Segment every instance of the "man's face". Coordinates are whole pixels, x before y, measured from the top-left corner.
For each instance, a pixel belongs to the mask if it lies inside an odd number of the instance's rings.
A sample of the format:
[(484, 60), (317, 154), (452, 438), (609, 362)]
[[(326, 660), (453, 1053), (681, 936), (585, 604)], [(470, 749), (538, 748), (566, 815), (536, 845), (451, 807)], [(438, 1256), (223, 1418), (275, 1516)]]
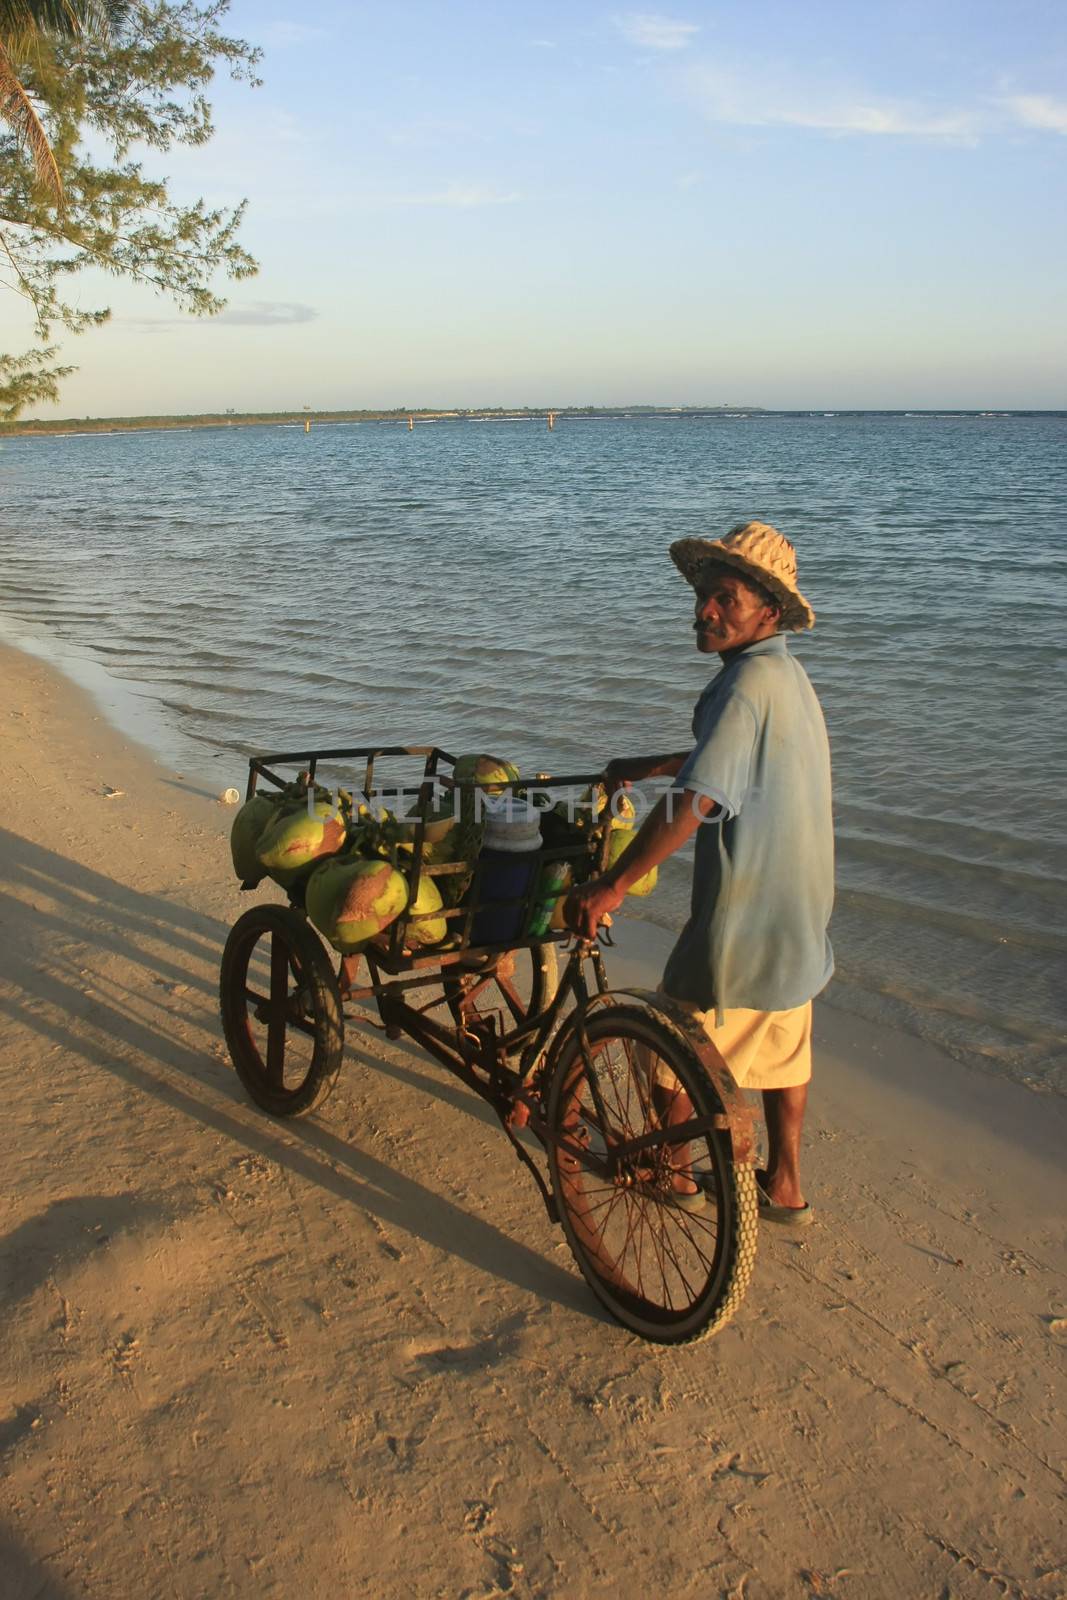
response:
[(779, 614), (775, 607), (767, 605), (741, 577), (724, 567), (709, 569), (697, 584), (694, 627), (697, 637), (697, 648), (703, 653), (726, 653), (772, 635), (778, 630)]

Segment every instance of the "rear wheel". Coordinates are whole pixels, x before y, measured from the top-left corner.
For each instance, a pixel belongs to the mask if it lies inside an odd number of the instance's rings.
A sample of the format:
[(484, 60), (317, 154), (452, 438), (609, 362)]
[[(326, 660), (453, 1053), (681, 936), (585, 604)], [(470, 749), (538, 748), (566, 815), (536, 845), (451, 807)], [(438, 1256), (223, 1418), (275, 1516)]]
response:
[(470, 1036), (493, 1025), (497, 1041), (509, 1038), (527, 1019), (543, 1011), (555, 994), (558, 983), (558, 964), (555, 944), (546, 944), (512, 950), (485, 959), (485, 964), (466, 966), (459, 964), (449, 969), (445, 984), (449, 1006), (459, 1031)]
[(549, 1166), (562, 1225), (580, 1269), (596, 1295), (620, 1322), (644, 1338), (676, 1344), (708, 1336), (722, 1328), (740, 1304), (753, 1271), (757, 1238), (757, 1198), (752, 1166), (734, 1164), (729, 1133), (710, 1124), (723, 1106), (690, 1047), (653, 1013), (618, 1005), (594, 1011), (585, 1024), (584, 1041), (576, 1028), (563, 1044), (549, 1088), (547, 1107)]
[(237, 1074), (253, 1101), (276, 1117), (305, 1114), (328, 1095), (336, 1080), (343, 1056), (344, 1024), (336, 978), (322, 943), (302, 914), (289, 907), (262, 903), (243, 914), (232, 928), (223, 953), (220, 978), (220, 1006), (224, 1033)]

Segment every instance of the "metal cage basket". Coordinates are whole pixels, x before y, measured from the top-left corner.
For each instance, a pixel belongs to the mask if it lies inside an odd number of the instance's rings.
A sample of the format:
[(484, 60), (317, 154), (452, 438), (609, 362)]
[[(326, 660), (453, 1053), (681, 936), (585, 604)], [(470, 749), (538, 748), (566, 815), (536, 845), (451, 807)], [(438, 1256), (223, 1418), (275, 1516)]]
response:
[[(437, 880), (444, 906), (421, 912), (405, 911), (371, 942), (376, 960), (385, 971), (395, 972), (452, 961), (473, 950), (482, 954), (564, 941), (570, 936), (567, 930), (550, 926), (552, 904), (564, 897), (570, 882), (578, 883), (606, 865), (609, 830), (585, 804), (589, 824), (584, 828), (576, 821), (571, 835), (556, 822), (542, 822), (542, 847), (523, 856), (529, 867), (517, 892), (503, 892), (493, 881), (489, 858), (481, 853), (472, 861), (434, 861), (428, 835), (433, 826), (434, 806), (444, 795), (459, 793), (461, 808), (470, 807), (475, 815), (506, 807), (510, 797), (540, 797), (542, 817), (559, 816), (552, 808), (557, 791), (572, 798), (577, 789), (595, 789), (601, 772), (557, 775), (538, 773), (535, 779), (496, 783), (457, 783), (452, 775), (457, 759), (440, 746), (362, 746), (290, 751), (251, 757), (246, 796), (250, 800), (262, 782), (283, 790), (292, 780), (277, 769), (294, 768), (311, 789), (324, 769), (340, 769), (372, 810), (375, 794), (388, 793), (405, 832), (401, 867), (410, 885), (409, 908), (416, 904), (423, 878)], [(410, 770), (413, 760), (421, 761), (421, 772), (413, 782), (410, 773), (383, 791), (380, 781), (383, 765), (393, 766), (402, 759)], [(419, 926), (443, 917), (447, 928), (444, 938), (429, 945), (420, 939)], [(309, 870), (286, 890), (291, 902), (302, 909)], [(450, 892), (446, 880), (459, 876), (469, 879), (461, 893)], [(352, 780), (351, 768), (361, 766), (358, 780)]]

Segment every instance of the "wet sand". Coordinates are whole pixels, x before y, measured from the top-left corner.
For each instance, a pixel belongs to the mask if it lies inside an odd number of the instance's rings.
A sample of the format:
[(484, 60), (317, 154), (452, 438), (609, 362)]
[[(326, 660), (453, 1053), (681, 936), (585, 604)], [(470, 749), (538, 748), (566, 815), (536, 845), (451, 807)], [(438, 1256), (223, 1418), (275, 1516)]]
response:
[[(743, 1600), (817, 1596), (1048, 1600), (1062, 1594), (1063, 1370), (1067, 1315), (1063, 1235), (1066, 1103), (964, 1068), (931, 1048), (821, 1008), (806, 1182), (818, 1219), (801, 1237), (762, 1229), (756, 1277), (737, 1319), (713, 1342), (675, 1352), (639, 1342), (601, 1315), (487, 1109), (416, 1048), (352, 1029), (338, 1090), (308, 1121), (274, 1124), (248, 1103), (228, 1063), (217, 1022), (217, 963), (228, 926), (249, 902), (231, 882), (226, 837), (233, 813), (114, 733), (89, 699), (37, 659), (3, 651), (0, 750), (9, 809), (0, 854), (0, 1066), (5, 1098), (0, 1284), (7, 1354), (0, 1386), (3, 1600), (243, 1595), (605, 1597), (628, 1591)], [(663, 952), (654, 929), (622, 923), (612, 981), (654, 983)]]

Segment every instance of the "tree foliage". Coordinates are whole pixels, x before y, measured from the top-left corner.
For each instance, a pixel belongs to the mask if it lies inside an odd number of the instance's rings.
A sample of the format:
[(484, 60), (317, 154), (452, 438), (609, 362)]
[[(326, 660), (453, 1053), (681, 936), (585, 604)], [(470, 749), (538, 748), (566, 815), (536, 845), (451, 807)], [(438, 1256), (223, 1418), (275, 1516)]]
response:
[[(24, 354), (0, 357), (0, 415), (11, 419), (32, 402), (57, 398), (59, 381), (74, 369), (56, 364), (55, 329), (79, 333), (108, 319), (108, 308), (84, 310), (65, 298), (71, 276), (88, 267), (150, 285), (193, 314), (212, 314), (225, 304), (211, 286), (217, 272), (238, 280), (256, 272), (256, 264), (236, 238), (245, 203), (231, 209), (174, 203), (165, 179), (147, 175), (138, 150), (165, 151), (177, 144), (203, 145), (213, 132), (206, 91), (218, 65), (253, 84), (258, 51), (218, 30), (230, 0), (132, 0), (82, 9), (74, 0), (0, 0), (0, 37), (6, 59), (36, 113), (54, 159), (59, 189), (42, 173), (39, 153), (9, 117), (0, 136), (0, 283), (25, 297), (32, 307), (38, 344)], [(75, 27), (52, 26), (42, 12), (75, 14)], [(9, 27), (11, 9), (30, 13), (31, 26)]]
[(0, 119), (8, 124), (32, 159), (38, 181), (58, 205), (63, 199), (62, 181), (54, 153), (32, 97), (14, 64), (34, 57), (39, 51), (41, 35), (75, 36), (85, 29), (109, 35), (113, 25), (125, 14), (127, 0), (0, 0)]

